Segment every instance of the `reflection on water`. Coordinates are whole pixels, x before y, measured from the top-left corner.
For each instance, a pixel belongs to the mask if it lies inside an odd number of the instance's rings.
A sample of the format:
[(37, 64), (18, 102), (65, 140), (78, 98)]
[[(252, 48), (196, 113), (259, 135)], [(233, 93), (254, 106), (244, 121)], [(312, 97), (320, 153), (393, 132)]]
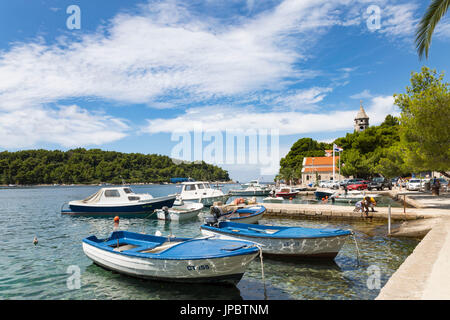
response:
[[(99, 237), (109, 236), (113, 226), (112, 219), (85, 217), (62, 216), (59, 211), (63, 202), (75, 199), (81, 199), (97, 191), (99, 187), (49, 187), (45, 188), (17, 188), (0, 190), (0, 233), (2, 237), (2, 254), (0, 258), (0, 298), (5, 299), (233, 299), (374, 299), (378, 294), (378, 290), (369, 290), (366, 285), (368, 277), (367, 268), (372, 265), (379, 266), (381, 273), (381, 285), (385, 284), (390, 276), (413, 250), (418, 241), (407, 239), (391, 239), (385, 236), (387, 227), (380, 222), (354, 221), (348, 222), (332, 221), (276, 219), (262, 219), (261, 224), (319, 227), (335, 227), (354, 230), (361, 254), (361, 265), (357, 261), (355, 244), (350, 237), (334, 261), (328, 262), (274, 260), (264, 257), (265, 287), (262, 281), (260, 259), (255, 259), (236, 287), (229, 286), (194, 284), (177, 284), (137, 279), (109, 271), (95, 265), (84, 255), (81, 245), (81, 239), (93, 234)], [(184, 222), (169, 222), (149, 219), (123, 218), (120, 223), (120, 229), (151, 234), (159, 231), (166, 236), (170, 234), (181, 237), (193, 237), (201, 234), (199, 228), (202, 222), (200, 218)], [(149, 192), (156, 197), (177, 192), (176, 186), (171, 185), (135, 186), (136, 192)], [(81, 289), (69, 290), (67, 286), (68, 267), (72, 265), (79, 266), (81, 273)], [(36, 247), (32, 243), (35, 235), (39, 241)]]

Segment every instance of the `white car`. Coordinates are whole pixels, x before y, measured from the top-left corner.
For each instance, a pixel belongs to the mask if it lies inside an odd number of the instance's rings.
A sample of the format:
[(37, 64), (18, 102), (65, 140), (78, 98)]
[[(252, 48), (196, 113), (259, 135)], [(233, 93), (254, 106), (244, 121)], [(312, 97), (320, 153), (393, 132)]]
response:
[(322, 188), (326, 188), (328, 183), (331, 181), (325, 180), (320, 180), (318, 184), (318, 186)]
[(326, 187), (332, 189), (339, 189), (339, 182), (337, 181), (331, 181), (333, 180), (329, 181), (330, 182), (326, 183)]
[(421, 186), (421, 180), (419, 179), (410, 179), (407, 183), (406, 188), (407, 190), (412, 191), (416, 191), (420, 190)]

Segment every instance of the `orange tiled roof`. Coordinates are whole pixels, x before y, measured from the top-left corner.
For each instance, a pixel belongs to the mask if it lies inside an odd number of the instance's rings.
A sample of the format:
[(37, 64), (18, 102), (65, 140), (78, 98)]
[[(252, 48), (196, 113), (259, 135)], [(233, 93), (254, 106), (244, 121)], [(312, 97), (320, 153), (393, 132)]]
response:
[[(302, 169), (302, 173), (306, 173), (323, 172), (332, 172), (333, 170), (333, 168), (331, 167), (317, 167), (313, 168), (304, 168)], [(338, 169), (337, 166), (335, 169), (337, 174)]]
[[(306, 157), (305, 166), (311, 166), (328, 165), (332, 167), (333, 165), (333, 157)], [(338, 163), (339, 157), (340, 156), (335, 156), (335, 163)], [(312, 159), (314, 158), (314, 164), (312, 160)]]

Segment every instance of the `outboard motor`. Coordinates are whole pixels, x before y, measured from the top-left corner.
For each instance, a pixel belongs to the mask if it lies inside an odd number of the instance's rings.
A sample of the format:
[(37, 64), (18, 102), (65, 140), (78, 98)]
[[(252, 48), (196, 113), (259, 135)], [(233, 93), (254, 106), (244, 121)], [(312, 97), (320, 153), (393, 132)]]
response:
[(213, 206), (210, 208), (210, 212), (211, 216), (207, 216), (204, 220), (207, 225), (216, 227), (217, 226), (218, 226), (220, 216), (223, 214), (221, 209), (219, 207)]
[(167, 217), (169, 214), (169, 210), (167, 209), (170, 209), (166, 206), (164, 206), (162, 207), (162, 211), (163, 211), (165, 216)]

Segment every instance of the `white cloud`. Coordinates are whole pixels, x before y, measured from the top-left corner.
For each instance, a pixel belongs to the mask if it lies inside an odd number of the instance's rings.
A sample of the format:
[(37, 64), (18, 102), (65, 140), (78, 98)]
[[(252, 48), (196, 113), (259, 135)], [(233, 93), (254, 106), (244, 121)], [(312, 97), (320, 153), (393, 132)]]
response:
[(327, 94), (331, 92), (333, 89), (329, 87), (315, 87), (307, 89), (299, 90), (295, 92), (278, 97), (273, 100), (273, 104), (279, 105), (285, 109), (287, 108), (293, 110), (300, 110), (315, 109), (316, 107), (315, 105), (320, 102), (325, 98)]
[[(288, 111), (288, 112), (271, 111), (265, 112), (255, 112), (255, 107), (239, 108), (223, 106), (211, 106), (186, 109), (185, 113), (177, 117), (170, 119), (157, 119), (147, 120), (147, 125), (141, 131), (148, 133), (159, 133), (163, 132), (167, 133), (198, 130), (200, 129), (207, 132), (242, 130), (255, 129), (253, 130), (274, 128), (279, 129), (280, 135), (302, 134), (320, 132), (332, 132), (342, 130), (348, 130), (353, 128), (354, 118), (359, 109), (340, 111), (339, 110), (312, 113)], [(398, 109), (393, 105), (394, 100), (392, 96), (378, 96), (372, 98), (368, 104), (364, 106), (366, 111), (370, 118), (370, 125), (380, 124), (384, 119), (387, 114), (398, 115)]]
[[(122, 121), (106, 115), (100, 116), (79, 107), (71, 114), (64, 113), (69, 107), (52, 108), (48, 106), (70, 98), (96, 98), (120, 104), (143, 103), (155, 108), (169, 108), (179, 105), (179, 101), (187, 101), (191, 104), (221, 98), (233, 99), (263, 96), (265, 90), (282, 90), (291, 82), (318, 75), (318, 70), (309, 70), (301, 64), (310, 58), (312, 48), (331, 26), (354, 26), (362, 22), (358, 16), (366, 5), (365, 1), (353, 2), (346, 0), (307, 0), (303, 1), (285, 0), (273, 8), (226, 23), (207, 16), (199, 16), (191, 12), (188, 4), (175, 1), (152, 1), (139, 7), (138, 13), (120, 13), (95, 32), (83, 34), (76, 38), (63, 37), (55, 44), (48, 44), (43, 39), (14, 43), (9, 50), (0, 51), (0, 137), (4, 144), (13, 147), (30, 146), (39, 142), (57, 143), (66, 146), (104, 143), (120, 139), (125, 135), (126, 127)], [(275, 104), (288, 107), (291, 111), (277, 112), (256, 112), (250, 107), (191, 108), (183, 115), (156, 125), (154, 130), (164, 131), (161, 125), (169, 124), (169, 130), (186, 127), (186, 120), (215, 127), (218, 118), (231, 127), (257, 127), (262, 124), (267, 127), (278, 128), (286, 134), (310, 132), (348, 127), (347, 121), (335, 121), (338, 119), (352, 119), (353, 111), (334, 111), (321, 114), (292, 112), (300, 107), (310, 107), (322, 101), (331, 90), (330, 85), (295, 91), (281, 97), (276, 94), (265, 99), (278, 99)], [(410, 32), (414, 4), (385, 6), (388, 17), (382, 28), (383, 32), (396, 36)], [(343, 78), (334, 80), (346, 80), (353, 68), (342, 68)], [(256, 4), (250, 0), (246, 2), (250, 10)], [(119, 126), (107, 126), (111, 123), (120, 122)], [(14, 131), (11, 123), (16, 123), (18, 129)], [(76, 122), (81, 128), (73, 127)]]
[(5, 148), (17, 148), (32, 147), (41, 142), (54, 143), (59, 144), (65, 147), (76, 147), (82, 145), (99, 145), (117, 140), (125, 137), (129, 126), (121, 119), (115, 118), (99, 114), (93, 114), (75, 105), (69, 106), (59, 106), (56, 110), (40, 107), (20, 109), (9, 112), (0, 112), (0, 147)]
[(373, 96), (368, 89), (366, 89), (361, 92), (350, 96), (350, 98), (355, 99), (367, 99), (373, 97)]

